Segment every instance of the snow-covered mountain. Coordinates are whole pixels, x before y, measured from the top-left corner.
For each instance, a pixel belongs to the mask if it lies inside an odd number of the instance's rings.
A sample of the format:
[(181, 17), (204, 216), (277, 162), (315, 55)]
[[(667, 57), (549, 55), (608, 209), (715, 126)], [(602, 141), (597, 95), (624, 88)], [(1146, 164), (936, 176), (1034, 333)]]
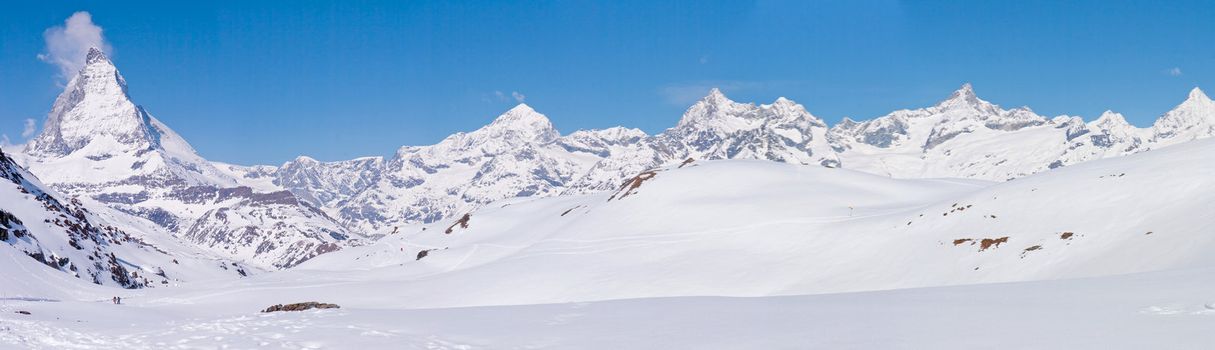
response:
[(690, 107), (673, 127), (655, 135), (621, 127), (579, 131), (562, 136), (544, 115), (521, 103), (478, 130), (455, 134), (432, 146), (403, 146), (391, 158), (371, 157), (325, 162), (302, 156), (278, 166), (241, 166), (203, 160), (181, 137), (130, 100), (125, 81), (105, 55), (94, 49), (83, 68), (56, 101), (43, 130), (24, 150), (27, 167), (61, 192), (96, 199), (116, 209), (148, 219), (207, 248), (264, 266), (286, 267), (359, 241), (359, 237), (391, 234), (406, 226), (458, 217), (491, 202), (506, 198), (591, 193), (615, 189), (624, 181), (646, 170), (703, 160), (752, 159), (850, 169), (899, 178), (952, 177), (1002, 181), (1092, 160), (1132, 154), (1215, 135), (1215, 104), (1198, 88), (1150, 129), (1134, 128), (1118, 113), (1108, 112), (1092, 122), (1067, 115), (1048, 119), (1025, 107), (1006, 109), (979, 98), (968, 83), (935, 106), (894, 112), (862, 123), (848, 119), (830, 128), (803, 106), (783, 97), (770, 104), (737, 103), (716, 89)]
[(366, 158), (334, 162), (319, 162), (305, 156), (276, 168), (220, 165), (245, 185), (291, 191), (363, 234), (384, 234), (398, 231), (402, 225), (431, 222), (457, 216), (491, 201), (519, 196), (591, 193), (615, 189), (621, 182), (645, 170), (697, 160), (751, 159), (846, 168), (900, 178), (954, 177), (1002, 181), (1081, 162), (1136, 153), (1214, 134), (1215, 108), (1202, 91), (1195, 89), (1186, 101), (1168, 113), (1151, 129), (1134, 128), (1118, 113), (1108, 112), (1090, 123), (1078, 117), (1062, 116), (1048, 119), (1025, 107), (1006, 109), (979, 98), (968, 83), (935, 106), (901, 111), (863, 122), (847, 119), (831, 128), (800, 105), (783, 97), (770, 104), (745, 104), (732, 101), (716, 88), (689, 108), (674, 127), (651, 137), (638, 129), (581, 130), (562, 137), (545, 117), (525, 105), (519, 105), (480, 130), (454, 135), (433, 146), (402, 147), (392, 159)]
[[(1175, 344), (1208, 344), (1210, 271), (1215, 265), (1215, 220), (1215, 140), (1202, 140), (1215, 132), (1215, 104), (1198, 89), (1150, 128), (1136, 128), (1111, 111), (1088, 123), (1076, 116), (1043, 117), (1026, 108), (1005, 109), (979, 98), (968, 84), (934, 107), (898, 111), (863, 123), (849, 120), (831, 128), (788, 98), (761, 105), (732, 102), (716, 89), (689, 109), (674, 127), (655, 135), (621, 127), (560, 134), (545, 116), (521, 103), (478, 130), (452, 135), (435, 145), (401, 147), (393, 157), (324, 162), (303, 156), (279, 166), (245, 166), (206, 161), (169, 128), (131, 101), (125, 82), (106, 57), (96, 50), (57, 101), (43, 131), (14, 160), (0, 151), (0, 284), (0, 344), (22, 347), (162, 348), (169, 342), (185, 347), (330, 346), (447, 348), (486, 347), (606, 347), (795, 347), (807, 345), (805, 322), (818, 322), (813, 339), (824, 347), (890, 347), (943, 344), (964, 348), (987, 345), (989, 330), (1032, 325), (1057, 341), (1111, 333), (1141, 343), (1103, 342), (1132, 348), (1156, 345), (1143, 339), (1167, 338)], [(269, 305), (310, 300), (339, 303), (344, 309), (249, 316)], [(1087, 347), (1019, 337), (1025, 347)], [(832, 343), (837, 328), (866, 343)], [(131, 301), (125, 307), (96, 302), (118, 293)], [(874, 317), (896, 329), (872, 338)], [(121, 291), (106, 286), (137, 288), (206, 280), (174, 287)], [(925, 314), (948, 319), (949, 329), (923, 320)], [(704, 317), (704, 310), (724, 310), (737, 317)], [(671, 334), (665, 326), (697, 341), (654, 336)], [(962, 287), (957, 285), (1019, 281), (1012, 285)], [(613, 343), (623, 332), (641, 338)], [(238, 278), (261, 269), (290, 268)], [(1088, 280), (1027, 282), (1081, 277)]]
[(319, 254), (338, 249), (351, 237), (342, 226), (315, 207), (298, 200), (289, 192), (257, 193), (248, 187), (240, 187), (237, 180), (198, 155), (185, 140), (130, 99), (126, 82), (111, 61), (98, 49), (89, 50), (85, 66), (69, 83), (56, 100), (42, 131), (24, 148), (25, 164), (47, 184), (68, 195), (92, 198), (120, 211), (145, 218), (197, 244), (262, 267), (288, 267)]
[(454, 134), (433, 146), (403, 147), (390, 159), (385, 162), (383, 172), (374, 184), (354, 196), (338, 210), (340, 220), (354, 229), (382, 234), (391, 233), (408, 223), (431, 222), (461, 214), (495, 200), (520, 196), (547, 196), (561, 193), (567, 184), (580, 175), (605, 152), (609, 152), (629, 132), (578, 133), (577, 138), (563, 139), (548, 119), (525, 104), (520, 104), (497, 118), (491, 124), (471, 132)]
[(1119, 113), (1107, 112), (1089, 124), (1077, 117), (1060, 116), (1049, 120), (1024, 107), (1007, 110), (977, 97), (971, 85), (967, 84), (933, 107), (898, 111), (863, 123), (845, 119), (831, 129), (832, 142), (845, 168), (902, 178), (955, 177), (1003, 181), (1059, 167), (1086, 161), (1130, 154), (1215, 135), (1215, 104), (1196, 87), (1184, 102), (1160, 118), (1151, 129), (1141, 129), (1130, 125)]
[(602, 160), (572, 185), (569, 193), (587, 193), (615, 188), (620, 182), (644, 170), (685, 161), (691, 159), (760, 159), (799, 164), (815, 164), (830, 167), (839, 167), (840, 161), (830, 146), (825, 123), (812, 115), (801, 105), (782, 97), (771, 104), (759, 105), (734, 102), (717, 89), (712, 89), (709, 94), (693, 105), (686, 111), (676, 126), (652, 137), (644, 138), (625, 151), (616, 153)]
[[(241, 275), (256, 271), (237, 263), (213, 257), (170, 237), (147, 224), (142, 225), (87, 199), (69, 198), (47, 187), (0, 149), (0, 238), (2, 254), (23, 254), (51, 268), (92, 283), (132, 289), (176, 284), (182, 281)], [(28, 286), (37, 284), (15, 278), (4, 278), (5, 293), (19, 292)], [(41, 278), (44, 274), (29, 272), (28, 278)]]
[[(414, 291), (404, 288), (385, 304), (403, 307), (432, 307), (576, 302), (593, 300), (700, 295), (735, 296), (796, 295), (1099, 276), (1161, 270), (1215, 266), (1215, 237), (1209, 234), (1215, 208), (1215, 140), (1202, 140), (1150, 152), (1084, 163), (1005, 182), (934, 179), (896, 179), (849, 170), (748, 160), (700, 161), (656, 169), (610, 192), (549, 198), (520, 198), (493, 203), (471, 213), (387, 236), (377, 243), (319, 257), (286, 274), (324, 275), (316, 270), (340, 272), (359, 269), (378, 286), (424, 280), (425, 288)], [(349, 298), (375, 298), (373, 290)]]

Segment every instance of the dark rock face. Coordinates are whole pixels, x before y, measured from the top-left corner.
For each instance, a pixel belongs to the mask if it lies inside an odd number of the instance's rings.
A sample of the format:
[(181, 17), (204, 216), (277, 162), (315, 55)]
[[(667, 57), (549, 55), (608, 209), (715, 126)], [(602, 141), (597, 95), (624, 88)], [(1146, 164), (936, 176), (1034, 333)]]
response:
[(76, 197), (63, 202), (27, 178), (24, 171), (9, 157), (0, 150), (0, 176), (12, 182), (21, 193), (29, 194), (28, 200), (40, 206), (45, 212), (42, 217), (49, 230), (38, 231), (37, 235), (53, 234), (67, 236), (66, 248), (43, 244), (23, 221), (4, 207), (18, 203), (0, 203), (0, 242), (4, 243), (52, 269), (62, 271), (97, 284), (104, 284), (103, 280), (109, 279), (122, 288), (134, 289), (150, 286), (150, 281), (127, 269), (111, 249), (116, 246), (130, 244), (152, 251), (157, 249), (115, 227), (98, 222)]
[(281, 304), (277, 304), (267, 308), (261, 312), (266, 313), (284, 311), (302, 311), (312, 309), (333, 309), (340, 308), (340, 305), (326, 303), (314, 302), (301, 302), (303, 303)]

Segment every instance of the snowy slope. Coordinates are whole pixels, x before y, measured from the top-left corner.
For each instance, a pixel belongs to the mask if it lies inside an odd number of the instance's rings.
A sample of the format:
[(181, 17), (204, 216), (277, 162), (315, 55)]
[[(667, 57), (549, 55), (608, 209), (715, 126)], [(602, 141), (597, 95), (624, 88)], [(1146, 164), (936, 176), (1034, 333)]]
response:
[[(11, 299), (0, 314), (1, 342), (40, 349), (85, 344), (103, 348), (203, 347), (220, 346), (451, 348), (752, 348), (756, 347), (897, 348), (1203, 348), (1212, 341), (1215, 236), (1210, 235), (1215, 206), (1215, 140), (1202, 140), (1132, 155), (1084, 163), (1005, 182), (895, 179), (843, 169), (748, 160), (696, 161), (640, 174), (610, 193), (497, 201), (461, 217), (404, 228), (372, 245), (346, 249), (312, 259), (295, 268), (246, 278), (124, 293), (128, 307), (97, 303), (108, 291), (82, 291), (61, 303)], [(312, 300), (337, 303), (342, 309), (261, 315), (256, 311), (272, 304)]]
[[(1207, 230), (1215, 218), (1214, 143), (1206, 140), (1125, 157), (1086, 163), (994, 185), (933, 180), (898, 180), (839, 169), (760, 162), (695, 162), (684, 167), (659, 171), (632, 190), (632, 181), (621, 192), (496, 203), (471, 213), (466, 221), (448, 220), (382, 239), (379, 243), (322, 257), (284, 275), (326, 276), (307, 269), (339, 271), (366, 270), (361, 275), (379, 280), (383, 288), (402, 290), (384, 304), (438, 306), (546, 303), (621, 298), (694, 295), (761, 296), (854, 291), (1094, 276), (1211, 265), (1215, 239)], [(427, 288), (409, 289), (402, 280), (425, 284)], [(351, 294), (364, 298), (376, 298), (371, 291)]]
[[(152, 221), (167, 230), (218, 253), (262, 267), (288, 267), (312, 256), (358, 242), (358, 235), (351, 235), (340, 225), (314, 207), (296, 200), (290, 192), (256, 184), (259, 190), (275, 190), (265, 193), (252, 191), (250, 187), (239, 187), (232, 167), (221, 170), (198, 155), (186, 141), (131, 100), (126, 82), (110, 60), (99, 49), (89, 51), (86, 65), (58, 97), (42, 130), (24, 149), (23, 162), (29, 170), (60, 192), (101, 202), (114, 209)], [(274, 235), (260, 234), (264, 231), (274, 231)]]
[[(1210, 268), (1075, 280), (1031, 282), (824, 295), (747, 298), (703, 297), (658, 298), (558, 304), (429, 309), (396, 309), (351, 298), (338, 310), (259, 314), (255, 308), (219, 308), (186, 300), (129, 298), (130, 305), (118, 306), (94, 302), (5, 301), (0, 306), (0, 343), (31, 349), (91, 348), (102, 349), (228, 348), (491, 349), (769, 349), (1206, 349), (1215, 339), (1215, 305), (1213, 272)], [(332, 300), (336, 295), (315, 295), (319, 299)], [(32, 315), (14, 314), (16, 310), (28, 310)]]
[(12, 262), (5, 265), (7, 272), (0, 276), (5, 294), (43, 296), (49, 294), (56, 297), (81, 288), (79, 284), (65, 281), (70, 276), (89, 283), (126, 288), (139, 288), (175, 285), (183, 281), (240, 276), (257, 270), (210, 255), (174, 239), (166, 233), (94, 203), (64, 196), (42, 185), (36, 177), (15, 164), (12, 159), (0, 150), (0, 242), (0, 251)]

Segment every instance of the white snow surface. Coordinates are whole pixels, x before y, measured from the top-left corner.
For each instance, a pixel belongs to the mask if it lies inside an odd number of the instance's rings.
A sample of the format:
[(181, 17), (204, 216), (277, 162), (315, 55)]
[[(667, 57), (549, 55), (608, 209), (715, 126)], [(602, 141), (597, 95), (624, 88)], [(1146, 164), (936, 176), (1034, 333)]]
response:
[[(371, 348), (967, 348), (1203, 348), (1215, 340), (1209, 329), (1215, 322), (1214, 236), (1210, 235), (1215, 209), (1215, 140), (1202, 140), (1128, 156), (1083, 163), (1003, 182), (935, 179), (896, 179), (844, 169), (748, 160), (695, 161), (639, 175), (611, 193), (494, 201), (464, 217), (405, 227), (373, 244), (322, 255), (291, 269), (240, 278), (186, 283), (177, 287), (127, 291), (89, 287), (74, 279), (35, 279), (27, 291), (0, 303), (0, 342), (26, 348), (196, 348), (200, 347)], [(313, 300), (340, 304), (342, 309), (263, 314), (257, 311), (273, 304)], [(3, 270), (11, 279), (32, 274), (21, 270)], [(123, 295), (128, 305), (108, 304), (113, 294)]]

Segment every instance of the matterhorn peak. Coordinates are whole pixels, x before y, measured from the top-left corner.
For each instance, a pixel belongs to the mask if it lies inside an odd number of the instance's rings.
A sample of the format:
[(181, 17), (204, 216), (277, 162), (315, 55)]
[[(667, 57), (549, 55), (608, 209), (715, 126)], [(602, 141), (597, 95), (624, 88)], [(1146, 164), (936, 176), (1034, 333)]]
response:
[(56, 100), (41, 133), (32, 140), (26, 152), (44, 156), (63, 156), (82, 148), (96, 138), (111, 138), (133, 150), (146, 148), (158, 142), (147, 124), (148, 117), (144, 111), (132, 102), (127, 92), (126, 82), (111, 61), (100, 49), (92, 48), (87, 53), (85, 66), (70, 81)]
[(90, 64), (98, 62), (109, 62), (109, 59), (103, 51), (95, 47), (90, 47), (87, 53), (85, 63)]

